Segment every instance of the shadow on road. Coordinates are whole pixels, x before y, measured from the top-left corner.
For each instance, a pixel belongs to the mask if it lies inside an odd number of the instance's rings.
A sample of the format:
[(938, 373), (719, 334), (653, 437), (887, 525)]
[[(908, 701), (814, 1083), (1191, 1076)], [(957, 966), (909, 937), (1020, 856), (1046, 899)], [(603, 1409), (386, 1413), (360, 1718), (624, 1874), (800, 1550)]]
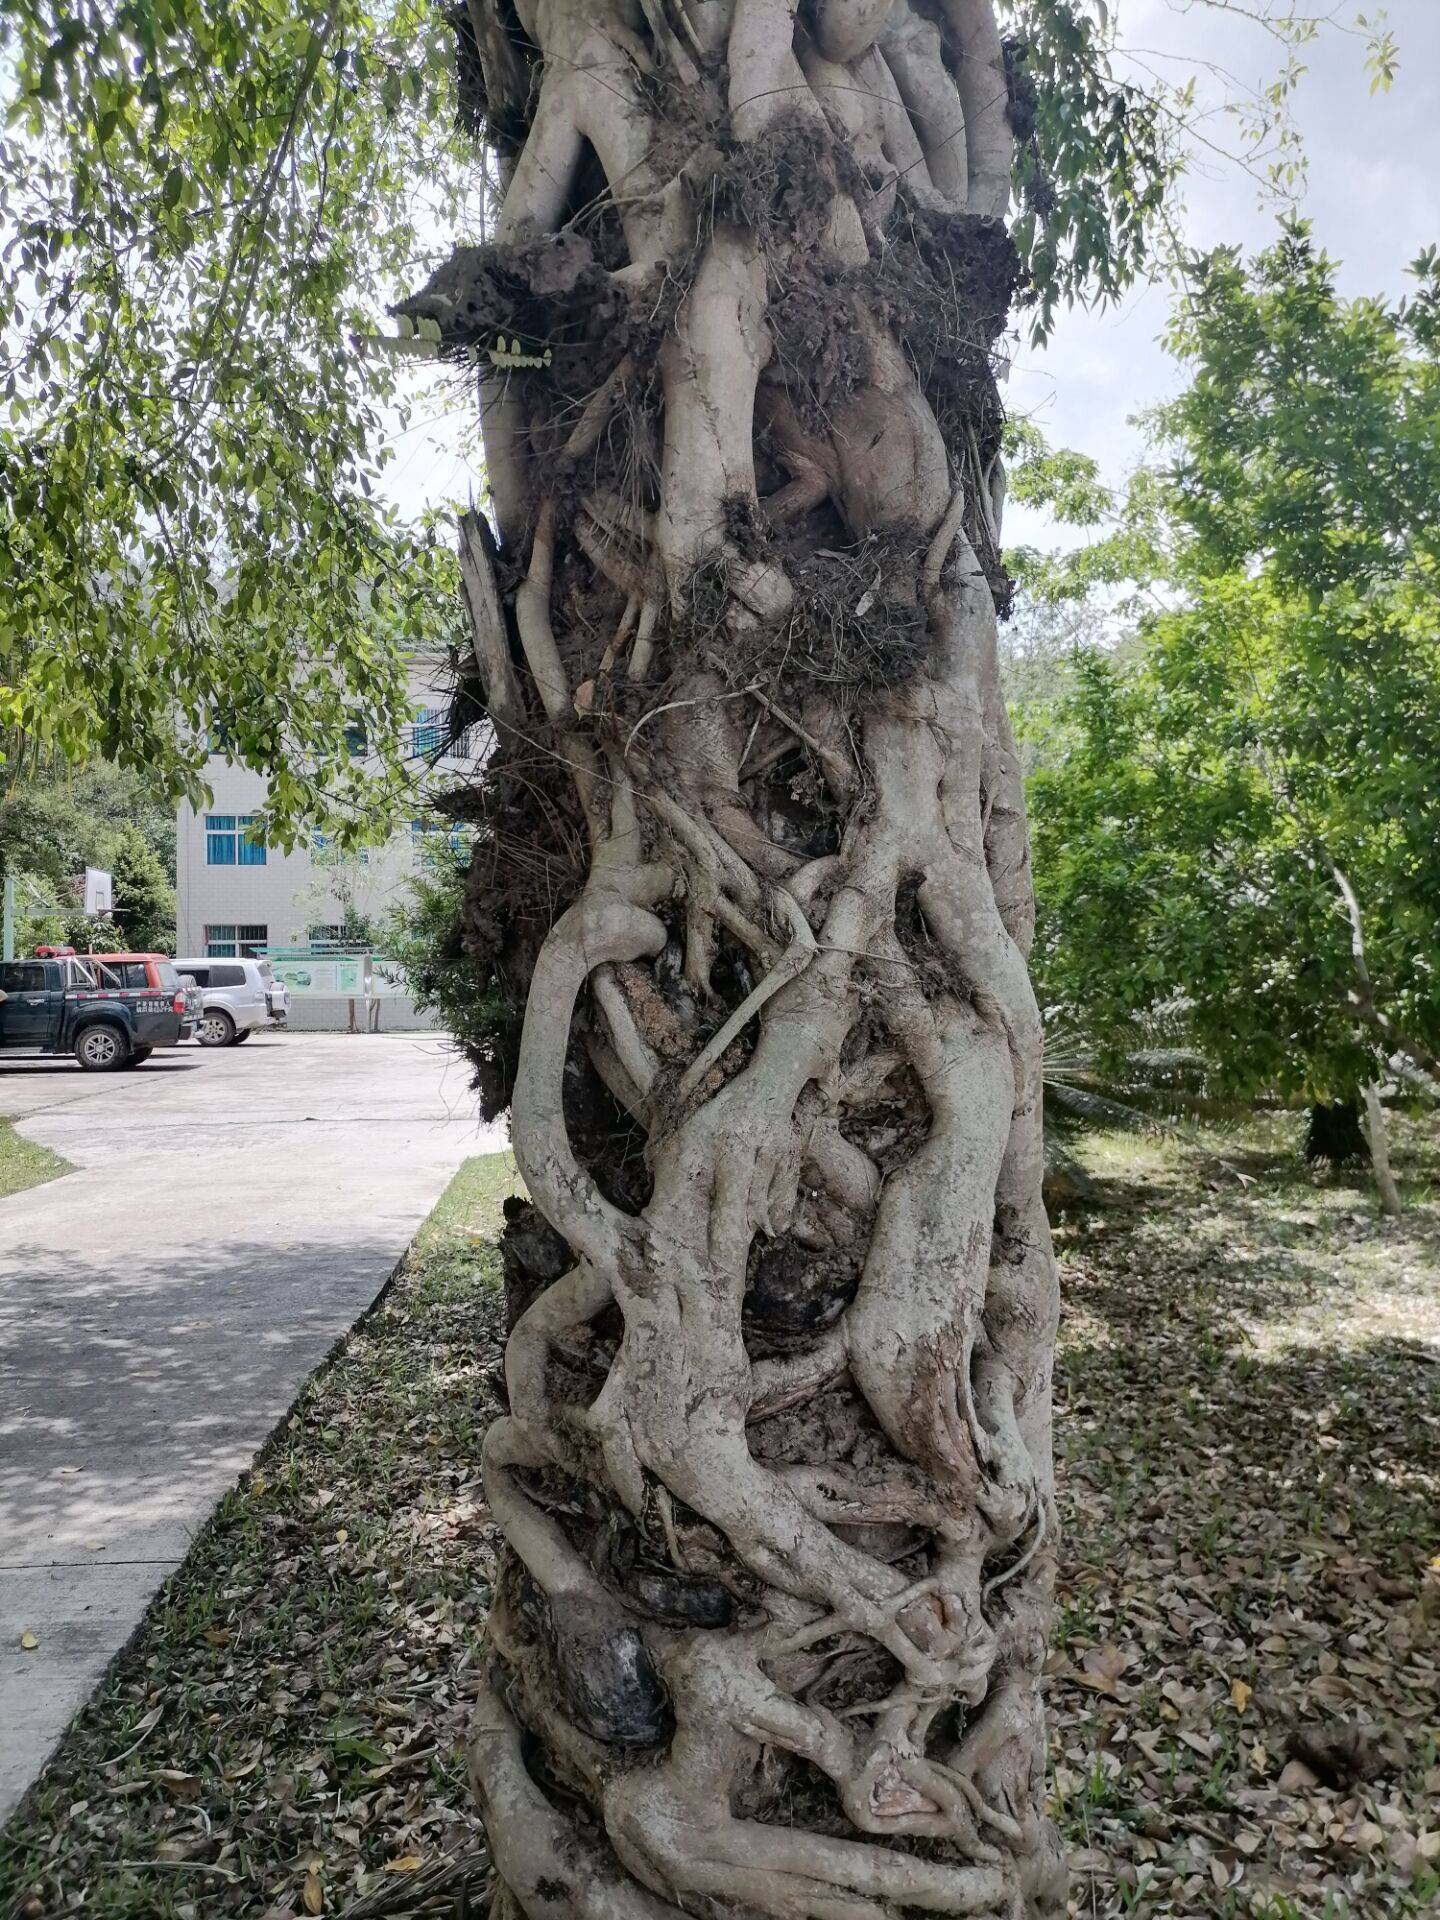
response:
[[(397, 1249), (386, 1241), (297, 1242), (280, 1248), (258, 1242), (206, 1243), (202, 1263), (182, 1253), (112, 1264), (93, 1260), (80, 1267), (23, 1242), (9, 1249), (0, 1329), (0, 1565), (34, 1564), (78, 1551), (83, 1540), (99, 1537), (113, 1554), (128, 1534), (202, 1519), (219, 1491), (244, 1467), (306, 1377), (372, 1300), (394, 1263)], [(178, 1170), (157, 1183), (154, 1205), (193, 1208), (203, 1234), (203, 1194), (188, 1193)], [(303, 1294), (290, 1276), (304, 1274)]]

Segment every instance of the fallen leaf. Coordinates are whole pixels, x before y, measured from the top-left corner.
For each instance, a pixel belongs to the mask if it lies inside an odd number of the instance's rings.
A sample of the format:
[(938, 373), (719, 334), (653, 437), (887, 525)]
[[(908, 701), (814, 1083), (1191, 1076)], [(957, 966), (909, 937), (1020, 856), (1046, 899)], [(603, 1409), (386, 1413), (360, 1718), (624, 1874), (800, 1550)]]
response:
[(306, 1913), (319, 1916), (324, 1911), (325, 1901), (323, 1885), (313, 1870), (306, 1875), (302, 1891), (302, 1900)]
[(1283, 1768), (1279, 1777), (1278, 1786), (1281, 1792), (1294, 1793), (1309, 1790), (1319, 1784), (1318, 1777), (1309, 1767), (1299, 1760), (1290, 1760)]
[(384, 1863), (384, 1871), (391, 1873), (410, 1873), (419, 1869), (423, 1863), (422, 1856), (413, 1853), (400, 1856)]
[(1241, 1678), (1232, 1679), (1230, 1690), (1230, 1696), (1237, 1712), (1243, 1715), (1253, 1695), (1253, 1688)]
[(23, 1650), (30, 1651), (38, 1650), (39, 1642), (33, 1631), (27, 1629), (22, 1632), (20, 1639), (20, 1645)]
[(201, 1791), (201, 1783), (195, 1775), (176, 1769), (165, 1768), (157, 1771), (154, 1778), (182, 1799), (195, 1799)]

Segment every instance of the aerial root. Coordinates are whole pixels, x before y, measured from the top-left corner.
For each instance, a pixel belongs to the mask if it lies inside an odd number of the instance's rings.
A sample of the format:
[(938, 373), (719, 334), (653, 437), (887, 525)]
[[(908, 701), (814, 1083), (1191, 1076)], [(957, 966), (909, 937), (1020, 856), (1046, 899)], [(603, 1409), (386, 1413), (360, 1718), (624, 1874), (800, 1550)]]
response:
[(693, 1893), (740, 1899), (779, 1920), (828, 1920), (838, 1910), (875, 1920), (890, 1920), (890, 1902), (939, 1914), (984, 1916), (984, 1920), (1005, 1920), (1012, 1910), (1013, 1877), (996, 1865), (962, 1866), (922, 1859), (879, 1846), (737, 1819), (717, 1811), (704, 1815), (673, 1793), (633, 1775), (607, 1797), (607, 1825), (626, 1864), (671, 1887), (678, 1901)]
[(628, 1878), (609, 1854), (586, 1839), (576, 1825), (553, 1804), (534, 1781), (524, 1763), (519, 1728), (497, 1693), (483, 1681), (477, 1693), (467, 1757), (470, 1782), (483, 1816), (497, 1873), (530, 1920), (679, 1920), (679, 1909)]
[(790, 926), (792, 939), (775, 966), (756, 986), (706, 1045), (684, 1074), (677, 1090), (677, 1101), (683, 1103), (698, 1086), (749, 1022), (771, 998), (808, 966), (816, 951), (815, 937), (799, 905), (784, 887), (776, 887), (775, 899)]

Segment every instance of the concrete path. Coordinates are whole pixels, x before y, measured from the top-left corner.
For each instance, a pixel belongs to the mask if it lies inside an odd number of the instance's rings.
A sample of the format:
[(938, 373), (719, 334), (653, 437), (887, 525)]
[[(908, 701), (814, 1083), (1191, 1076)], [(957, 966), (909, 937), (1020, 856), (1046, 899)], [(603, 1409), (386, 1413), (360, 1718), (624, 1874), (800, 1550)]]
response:
[(77, 1172), (0, 1202), (0, 1822), (8, 1815), (220, 1496), (247, 1465), (308, 1374), (372, 1300), (462, 1159), (504, 1146), (503, 1130), (478, 1125), (464, 1065), (439, 1035), (256, 1035), (243, 1046), (214, 1052), (186, 1046), (121, 1075), (84, 1074), (69, 1060), (0, 1063), (0, 1113), (20, 1119), (20, 1132), (66, 1156)]

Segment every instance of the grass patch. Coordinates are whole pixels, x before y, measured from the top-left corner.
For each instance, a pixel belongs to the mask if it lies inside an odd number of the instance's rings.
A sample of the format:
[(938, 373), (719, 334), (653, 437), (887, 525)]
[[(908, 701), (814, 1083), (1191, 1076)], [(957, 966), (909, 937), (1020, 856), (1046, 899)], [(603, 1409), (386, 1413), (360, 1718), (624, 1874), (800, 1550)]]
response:
[(52, 1151), (28, 1140), (16, 1132), (13, 1121), (0, 1118), (0, 1199), (45, 1183), (74, 1170), (71, 1163)]
[[(1211, 1145), (1103, 1137), (1084, 1147), (1108, 1203), (1059, 1225), (1064, 1304), (1057, 1372), (1058, 1472), (1065, 1531), (1049, 1689), (1053, 1794), (1074, 1867), (1071, 1914), (1192, 1920), (1419, 1920), (1440, 1896), (1440, 1219), (1440, 1152), (1432, 1128), (1396, 1123), (1396, 1164), (1412, 1206), (1399, 1224), (1382, 1221), (1367, 1183), (1309, 1176), (1299, 1158), (1299, 1122), (1275, 1116)], [(293, 1417), (169, 1583), (134, 1648), (89, 1708), (0, 1845), (0, 1898), (23, 1920), (174, 1920), (343, 1913), (355, 1897), (420, 1886), (433, 1862), (480, 1847), (459, 1753), (495, 1551), (476, 1471), (502, 1323), (493, 1235), (514, 1168), (499, 1157), (467, 1164), (427, 1224), (400, 1280), (305, 1391)], [(454, 1893), (393, 1910), (455, 1915)]]

